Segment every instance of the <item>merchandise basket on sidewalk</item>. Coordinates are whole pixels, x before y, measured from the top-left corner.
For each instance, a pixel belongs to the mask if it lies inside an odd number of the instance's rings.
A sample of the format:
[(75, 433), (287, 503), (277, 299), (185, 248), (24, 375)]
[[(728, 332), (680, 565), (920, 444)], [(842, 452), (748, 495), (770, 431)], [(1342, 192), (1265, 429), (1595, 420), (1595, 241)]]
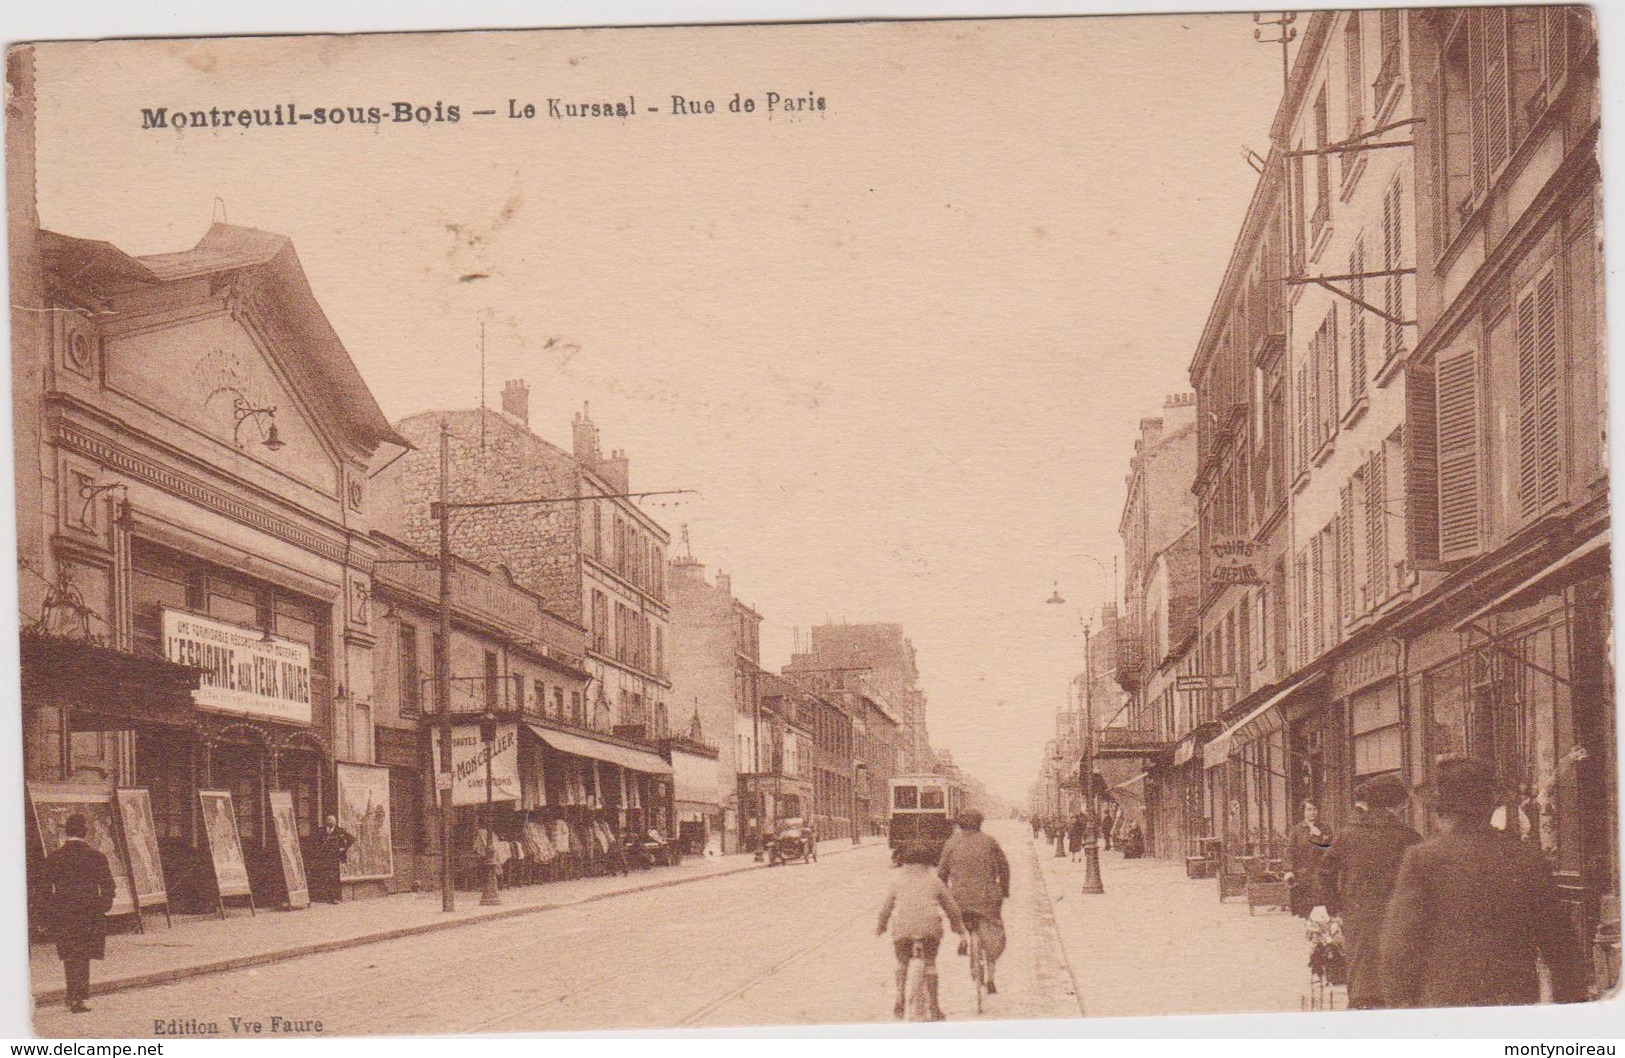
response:
[(1304, 1000), (1304, 1009), (1314, 1011), (1347, 1009), (1348, 967), (1340, 919), (1331, 917), (1321, 908), (1316, 908), (1310, 917), (1307, 929), (1310, 951), (1308, 963), (1310, 972), (1310, 989)]

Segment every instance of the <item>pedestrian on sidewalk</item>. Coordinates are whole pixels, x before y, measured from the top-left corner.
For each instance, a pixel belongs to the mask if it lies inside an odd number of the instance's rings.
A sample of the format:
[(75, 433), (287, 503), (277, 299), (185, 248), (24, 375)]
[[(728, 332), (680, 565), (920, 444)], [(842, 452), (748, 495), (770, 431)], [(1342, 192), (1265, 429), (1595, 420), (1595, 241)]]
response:
[(1303, 819), (1290, 831), (1288, 846), (1288, 868), (1285, 878), (1290, 887), (1290, 911), (1296, 917), (1307, 918), (1313, 908), (1327, 903), (1320, 894), (1320, 877), (1322, 861), (1333, 840), (1331, 829), (1320, 823), (1318, 806), (1314, 802), (1305, 800), (1302, 807)]
[(87, 843), (88, 821), (83, 814), (74, 813), (64, 823), (65, 841), (45, 860), (46, 920), (65, 969), (67, 1009), (74, 1013), (86, 1012), (90, 981), (90, 961), (105, 959), (105, 916), (113, 904), (115, 888), (107, 856)]
[(346, 861), (348, 851), (355, 841), (354, 835), (338, 825), (336, 816), (329, 814), (326, 818), (324, 827), (317, 832), (314, 851), (309, 873), (312, 899), (336, 904), (342, 900), (341, 865)]
[[(1010, 868), (1007, 857), (996, 840), (982, 832), (983, 814), (975, 809), (966, 809), (957, 819), (958, 828), (943, 847), (938, 867), (938, 876), (947, 885), (969, 928), (976, 930), (980, 936), (986, 961), (986, 987), (989, 994), (996, 994), (995, 968), (1006, 947), (1007, 938), (1002, 919), (1002, 903), (1010, 894)], [(967, 949), (962, 945), (958, 954), (967, 955)]]
[(1563, 1003), (1585, 1001), (1585, 975), (1581, 954), (1552, 879), (1551, 869), (1539, 847), (1490, 825), (1497, 801), (1493, 769), (1480, 761), (1448, 757), (1437, 765), (1435, 783), (1424, 791), (1432, 800), (1439, 832), (1406, 852), (1386, 914), (1382, 948), (1385, 994), (1391, 1006), (1411, 1007), (1525, 1005), (1540, 1001), (1537, 956), (1549, 969), (1553, 1001)]
[(1067, 831), (1067, 839), (1071, 856), (1073, 862), (1079, 861), (1081, 855), (1083, 844), (1087, 837), (1088, 823), (1084, 812), (1080, 811), (1074, 814)]
[(943, 934), (942, 915), (946, 915), (955, 934), (963, 934), (964, 926), (960, 910), (948, 889), (933, 870), (936, 860), (932, 846), (923, 842), (909, 842), (898, 850), (900, 871), (893, 881), (879, 914), (876, 936), (885, 935), (889, 923), (896, 961), (896, 1000), (893, 1015), (901, 1020), (906, 1014), (908, 969), (915, 940), (924, 944), (925, 975), (932, 1020), (944, 1020), (939, 1001), (939, 978), (935, 961)]
[(1104, 844), (1104, 849), (1108, 851), (1113, 850), (1114, 831), (1120, 817), (1120, 810), (1114, 801), (1107, 799), (1102, 807), (1101, 818), (1101, 834)]
[(1383, 1008), (1381, 957), (1384, 916), (1405, 851), (1422, 840), (1420, 835), (1394, 813), (1408, 801), (1408, 791), (1398, 775), (1389, 773), (1366, 780), (1356, 790), (1356, 815), (1334, 839), (1321, 863), (1320, 877), (1321, 895), (1329, 912), (1341, 914), (1349, 966), (1349, 1007), (1354, 1010)]

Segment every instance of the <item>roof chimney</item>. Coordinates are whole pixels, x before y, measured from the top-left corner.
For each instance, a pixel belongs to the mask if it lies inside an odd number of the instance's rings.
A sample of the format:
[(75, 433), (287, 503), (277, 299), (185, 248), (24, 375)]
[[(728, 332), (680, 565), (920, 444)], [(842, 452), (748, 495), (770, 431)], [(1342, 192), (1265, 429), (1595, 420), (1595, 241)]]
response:
[(716, 587), (720, 593), (732, 597), (731, 586), (731, 576), (723, 571), (718, 570), (715, 577)]
[(588, 404), (584, 402), (582, 411), (575, 415), (573, 427), (573, 453), (575, 458), (590, 469), (595, 469), (600, 458), (598, 429), (590, 418)]
[(523, 379), (506, 381), (502, 394), (502, 411), (528, 426), (528, 406), (529, 388)]

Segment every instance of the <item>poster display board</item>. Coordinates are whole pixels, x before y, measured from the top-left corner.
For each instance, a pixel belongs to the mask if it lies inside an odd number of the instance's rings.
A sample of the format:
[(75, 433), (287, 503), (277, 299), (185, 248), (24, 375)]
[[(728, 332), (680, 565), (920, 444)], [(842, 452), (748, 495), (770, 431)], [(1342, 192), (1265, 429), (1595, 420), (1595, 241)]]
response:
[(245, 860), (240, 840), (230, 791), (202, 790), (199, 794), (205, 831), (220, 897), (252, 896)]
[(138, 908), (149, 908), (167, 904), (168, 900), (150, 794), (146, 788), (120, 788), (115, 790), (115, 799), (127, 853), (134, 897)]
[(339, 825), (353, 835), (355, 840), (340, 868), (341, 880), (356, 881), (393, 877), (394, 872), (390, 811), (389, 770), (386, 766), (340, 763), (336, 765)]
[(84, 815), (88, 825), (87, 842), (107, 856), (114, 881), (115, 895), (109, 915), (131, 914), (136, 911), (128, 864), (123, 851), (113, 793), (110, 788), (91, 785), (47, 782), (28, 782), (27, 789), (43, 853), (48, 856), (64, 843), (66, 820), (74, 814)]
[(277, 844), (281, 869), (288, 895), (289, 908), (300, 909), (310, 907), (309, 887), (302, 854), (292, 796), (289, 791), (270, 791), (269, 798), (272, 827)]

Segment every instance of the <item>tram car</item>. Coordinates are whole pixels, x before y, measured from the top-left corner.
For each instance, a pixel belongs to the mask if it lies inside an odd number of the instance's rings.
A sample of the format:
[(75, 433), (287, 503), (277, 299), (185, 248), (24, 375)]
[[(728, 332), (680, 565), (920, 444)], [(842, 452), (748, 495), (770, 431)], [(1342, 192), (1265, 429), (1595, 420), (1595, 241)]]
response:
[(894, 853), (905, 844), (918, 841), (926, 843), (938, 852), (953, 832), (955, 820), (965, 806), (965, 793), (961, 785), (947, 777), (939, 775), (894, 776), (889, 783), (889, 845)]

